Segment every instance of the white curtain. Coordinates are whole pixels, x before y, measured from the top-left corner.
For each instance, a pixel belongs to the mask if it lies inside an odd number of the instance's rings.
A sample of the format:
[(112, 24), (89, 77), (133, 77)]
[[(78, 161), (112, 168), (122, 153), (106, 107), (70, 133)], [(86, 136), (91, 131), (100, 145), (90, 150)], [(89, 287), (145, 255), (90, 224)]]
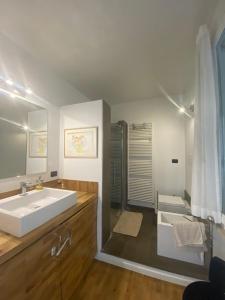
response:
[(192, 178), (191, 205), (193, 215), (198, 216), (204, 219), (210, 216), (214, 217), (216, 223), (221, 223), (221, 191), (219, 167), (218, 142), (217, 135), (217, 106), (216, 91), (214, 71), (214, 66), (212, 49), (209, 32), (206, 25), (200, 27), (199, 33), (197, 39), (197, 51), (198, 55), (197, 74), (197, 84), (195, 108), (195, 125), (194, 144), (193, 155)]

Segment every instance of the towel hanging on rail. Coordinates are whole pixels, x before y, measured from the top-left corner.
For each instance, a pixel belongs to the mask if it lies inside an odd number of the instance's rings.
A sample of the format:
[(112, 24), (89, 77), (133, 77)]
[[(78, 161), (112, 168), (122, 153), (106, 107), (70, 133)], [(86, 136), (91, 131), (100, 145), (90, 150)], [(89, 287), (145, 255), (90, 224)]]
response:
[(206, 250), (205, 243), (206, 239), (207, 239), (205, 231), (205, 227), (204, 223), (200, 222), (194, 222), (189, 220), (189, 222), (186, 221), (182, 222), (177, 222), (173, 224), (173, 228), (176, 240), (177, 246), (180, 247), (186, 246), (197, 247), (204, 248), (202, 249)]

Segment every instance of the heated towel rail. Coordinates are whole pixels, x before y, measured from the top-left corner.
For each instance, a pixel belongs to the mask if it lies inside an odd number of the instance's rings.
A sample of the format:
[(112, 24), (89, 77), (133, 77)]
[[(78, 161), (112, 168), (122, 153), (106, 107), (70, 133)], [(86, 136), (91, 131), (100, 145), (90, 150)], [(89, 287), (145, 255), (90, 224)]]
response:
[(146, 123), (142, 124), (130, 124), (128, 128), (128, 203), (130, 204), (150, 207), (154, 207), (153, 179), (152, 154), (152, 123)]

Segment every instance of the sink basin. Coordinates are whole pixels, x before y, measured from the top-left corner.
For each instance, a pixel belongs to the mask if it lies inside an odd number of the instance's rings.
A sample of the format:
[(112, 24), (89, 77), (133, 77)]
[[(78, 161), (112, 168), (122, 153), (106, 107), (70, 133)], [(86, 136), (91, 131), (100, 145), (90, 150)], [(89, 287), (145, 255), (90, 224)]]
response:
[(34, 190), (34, 191), (29, 192), (25, 195), (18, 195), (11, 197), (5, 199), (0, 201), (0, 230), (4, 231), (18, 237), (21, 237), (64, 211), (69, 208), (76, 204), (76, 192), (65, 190), (56, 189), (50, 188), (44, 188), (43, 190), (39, 191)]

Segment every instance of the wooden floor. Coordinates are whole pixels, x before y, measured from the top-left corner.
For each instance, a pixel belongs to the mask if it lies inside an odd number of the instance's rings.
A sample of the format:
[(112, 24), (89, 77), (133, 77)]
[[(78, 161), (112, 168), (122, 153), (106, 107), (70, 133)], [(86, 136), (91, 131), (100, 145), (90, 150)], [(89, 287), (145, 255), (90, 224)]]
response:
[(140, 274), (104, 263), (95, 260), (89, 272), (85, 278), (76, 294), (74, 295), (73, 299), (80, 300), (144, 300), (182, 300), (183, 287), (148, 277)]

